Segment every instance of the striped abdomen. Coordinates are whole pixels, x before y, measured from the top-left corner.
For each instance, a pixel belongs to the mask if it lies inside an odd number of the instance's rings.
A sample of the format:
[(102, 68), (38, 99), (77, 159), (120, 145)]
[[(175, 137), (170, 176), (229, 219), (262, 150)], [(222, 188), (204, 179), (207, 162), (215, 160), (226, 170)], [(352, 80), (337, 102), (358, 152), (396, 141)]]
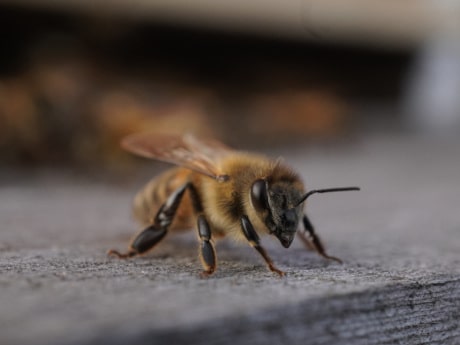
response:
[[(152, 224), (153, 219), (162, 205), (166, 200), (168, 196), (185, 183), (189, 182), (193, 173), (189, 170), (181, 168), (175, 168), (167, 171), (155, 177), (142, 188), (137, 194), (134, 199), (133, 206), (133, 212), (135, 219), (145, 226)], [(184, 230), (192, 228), (194, 224), (193, 210), (189, 195), (185, 193), (170, 229), (171, 230)]]

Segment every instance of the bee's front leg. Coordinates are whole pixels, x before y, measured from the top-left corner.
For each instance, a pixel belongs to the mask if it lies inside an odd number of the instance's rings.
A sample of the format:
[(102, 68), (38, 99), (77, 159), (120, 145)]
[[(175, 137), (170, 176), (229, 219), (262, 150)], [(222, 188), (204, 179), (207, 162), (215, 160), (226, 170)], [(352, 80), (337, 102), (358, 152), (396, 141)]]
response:
[(283, 276), (286, 274), (276, 267), (264, 248), (260, 245), (260, 239), (255, 230), (248, 217), (246, 215), (241, 218), (241, 224), (243, 232), (250, 245), (254, 248), (261, 254), (268, 266), (271, 271)]
[(306, 246), (308, 248), (316, 251), (320, 255), (325, 258), (336, 261), (337, 262), (342, 263), (342, 260), (336, 257), (331, 256), (327, 254), (322, 243), (320, 239), (316, 233), (312, 224), (307, 216), (308, 215), (304, 215), (303, 220), (304, 230), (299, 230), (298, 232), (299, 236)]
[(144, 253), (152, 248), (163, 239), (167, 232), (169, 226), (172, 222), (175, 214), (178, 208), (184, 194), (189, 185), (188, 183), (182, 186), (172, 193), (161, 207), (154, 219), (153, 224), (148, 227), (137, 235), (131, 243), (127, 252), (124, 254), (112, 249), (108, 251), (108, 255), (113, 255), (119, 258), (129, 258)]

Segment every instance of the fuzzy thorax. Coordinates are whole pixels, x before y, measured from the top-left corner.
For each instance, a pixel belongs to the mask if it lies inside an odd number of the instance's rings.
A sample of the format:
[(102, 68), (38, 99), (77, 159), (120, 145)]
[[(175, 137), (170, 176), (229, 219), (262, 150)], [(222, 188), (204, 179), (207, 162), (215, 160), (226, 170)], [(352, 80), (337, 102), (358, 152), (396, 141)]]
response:
[(269, 185), (282, 189), (295, 191), (296, 195), (302, 195), (304, 191), (304, 186), (299, 176), (288, 167), (279, 161), (275, 161), (259, 155), (240, 154), (228, 156), (219, 163), (220, 170), (231, 177), (225, 182), (220, 182), (204, 177), (200, 188), (204, 210), (214, 232), (223, 235), (227, 234), (235, 239), (244, 239), (241, 229), (240, 219), (243, 215), (247, 215), (257, 231), (261, 234), (270, 232), (263, 220), (264, 215), (257, 212), (251, 202), (250, 192), (253, 183), (259, 179), (266, 179)]

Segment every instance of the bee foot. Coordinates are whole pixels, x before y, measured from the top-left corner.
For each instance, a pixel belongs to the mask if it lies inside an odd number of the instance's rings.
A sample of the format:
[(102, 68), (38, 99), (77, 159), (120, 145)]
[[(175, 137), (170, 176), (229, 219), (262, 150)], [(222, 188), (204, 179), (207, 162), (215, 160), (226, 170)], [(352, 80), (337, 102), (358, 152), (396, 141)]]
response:
[(213, 271), (202, 271), (199, 276), (202, 279), (207, 279), (212, 275)]
[(136, 253), (132, 251), (128, 251), (127, 253), (123, 254), (113, 249), (111, 249), (107, 251), (107, 255), (116, 257), (120, 259), (125, 259), (130, 258), (136, 255)]
[(340, 259), (339, 258), (327, 255), (323, 257), (325, 257), (325, 258), (336, 262), (340, 264), (343, 264), (343, 261)]
[(285, 272), (280, 270), (274, 266), (271, 266), (269, 267), (271, 271), (278, 274), (280, 278), (281, 277), (285, 277), (286, 275), (286, 273)]

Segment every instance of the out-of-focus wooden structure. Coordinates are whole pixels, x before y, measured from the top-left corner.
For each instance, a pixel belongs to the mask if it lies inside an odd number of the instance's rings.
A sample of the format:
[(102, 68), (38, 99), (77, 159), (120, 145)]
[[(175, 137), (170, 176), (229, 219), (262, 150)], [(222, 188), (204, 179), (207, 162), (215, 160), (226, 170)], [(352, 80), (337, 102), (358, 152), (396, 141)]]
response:
[(443, 8), (442, 3), (413, 1), (389, 2), (355, 0), (249, 1), (216, 2), (207, 0), (189, 2), (184, 0), (127, 1), (73, 0), (59, 2), (50, 0), (0, 0), (0, 42), (5, 49), (0, 59), (0, 128), (6, 133), (0, 140), (0, 153), (6, 162), (57, 162), (86, 164), (126, 162), (126, 156), (119, 150), (118, 143), (123, 134), (144, 130), (164, 132), (193, 132), (199, 135), (214, 136), (239, 147), (288, 144), (302, 140), (336, 138), (356, 127), (357, 101), (371, 103), (382, 97), (393, 100), (401, 96), (402, 81), (415, 48), (440, 31), (455, 33), (459, 9), (455, 6)]
[(296, 0), (276, 1), (246, 0), (224, 1), (200, 0), (196, 1), (180, 0), (133, 0), (129, 1), (119, 0), (96, 1), (92, 0), (74, 0), (64, 1), (42, 0), (2, 0), (0, 3), (19, 5), (31, 8), (38, 8), (85, 13), (98, 16), (116, 16), (127, 17), (139, 21), (147, 20), (182, 25), (254, 34), (272, 37), (328, 41), (341, 44), (356, 43), (379, 47), (406, 47), (420, 44), (440, 30), (449, 30), (454, 33), (458, 32), (460, 20), (460, 6), (451, 1), (419, 1), (415, 0), (403, 1), (355, 0)]

